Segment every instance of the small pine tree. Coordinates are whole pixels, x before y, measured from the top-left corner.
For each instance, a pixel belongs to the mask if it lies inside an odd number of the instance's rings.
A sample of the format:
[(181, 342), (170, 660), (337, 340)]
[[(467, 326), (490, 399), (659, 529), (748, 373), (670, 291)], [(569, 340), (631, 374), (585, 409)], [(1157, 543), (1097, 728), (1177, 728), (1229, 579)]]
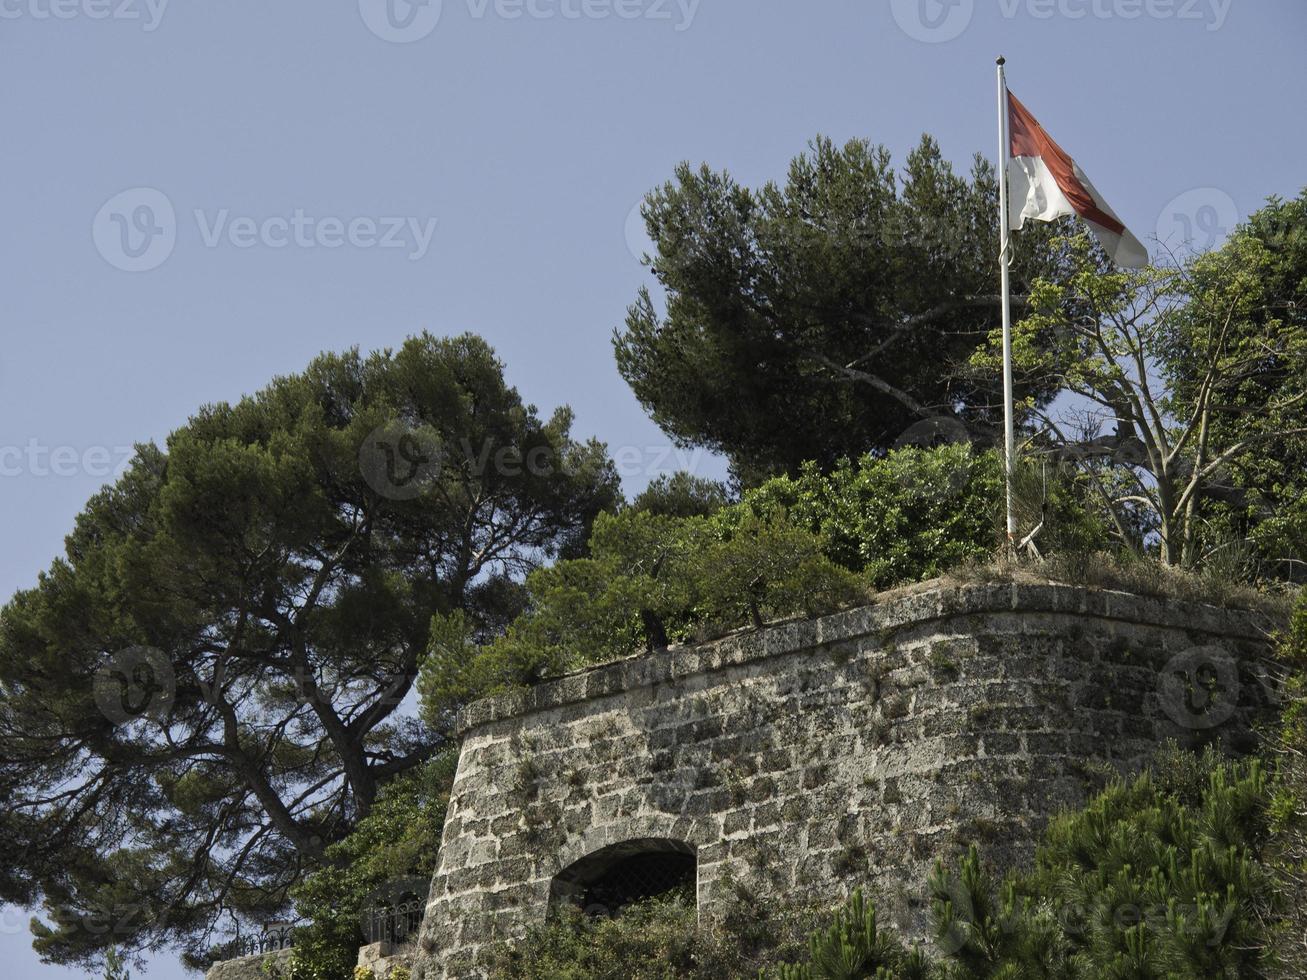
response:
[(765, 971), (759, 976), (763, 980), (823, 980), (928, 980), (932, 974), (928, 963), (917, 948), (908, 952), (896, 938), (878, 929), (874, 906), (865, 901), (861, 889), (857, 889), (844, 908), (836, 912), (831, 926), (811, 934), (808, 964), (783, 964), (770, 974)]
[(122, 957), (115, 948), (109, 948), (105, 955), (105, 971), (102, 980), (131, 980), (131, 973)]

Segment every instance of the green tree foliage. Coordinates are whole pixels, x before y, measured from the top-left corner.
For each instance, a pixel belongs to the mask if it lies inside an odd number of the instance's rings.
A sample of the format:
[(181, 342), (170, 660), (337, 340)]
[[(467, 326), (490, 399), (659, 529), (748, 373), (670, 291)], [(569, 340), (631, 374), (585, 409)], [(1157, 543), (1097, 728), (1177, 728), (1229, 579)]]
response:
[[(990, 556), (997, 549), (1003, 499), (1002, 461), (992, 452), (977, 453), (964, 443), (928, 449), (902, 449), (882, 458), (865, 457), (856, 463), (841, 461), (830, 473), (822, 473), (814, 463), (805, 465), (797, 477), (778, 477), (745, 494), (736, 513), (788, 514), (793, 522), (817, 534), (827, 543), (827, 554), (839, 565), (867, 576), (877, 590), (935, 577), (965, 562)], [(1091, 510), (1086, 487), (1062, 469), (1034, 464), (1021, 471), (1020, 529), (1023, 535), (1044, 523), (1039, 539), (1047, 551), (1088, 552), (1107, 545), (1107, 536)]]
[[(1190, 304), (1168, 358), (1177, 376), (1177, 407), (1192, 413), (1203, 393), (1202, 355), (1212, 344), (1207, 326), (1222, 310), (1222, 299), (1238, 288), (1248, 297), (1235, 318), (1220, 321), (1227, 334), (1225, 364), (1214, 396), (1227, 409), (1212, 416), (1213, 443), (1220, 446), (1248, 442), (1248, 450), (1235, 454), (1219, 480), (1219, 506), (1204, 508), (1208, 551), (1248, 538), (1264, 574), (1307, 582), (1307, 484), (1307, 434), (1298, 430), (1307, 414), (1307, 189), (1294, 200), (1273, 199), (1241, 225), (1219, 251), (1196, 259), (1190, 268)], [(1274, 439), (1264, 435), (1267, 431), (1292, 433)]]
[[(955, 174), (932, 139), (925, 137), (897, 174), (885, 149), (858, 140), (841, 147), (821, 137), (791, 163), (786, 181), (754, 190), (740, 186), (728, 173), (681, 164), (671, 182), (647, 195), (642, 214), (654, 246), (653, 271), (666, 298), (662, 314), (648, 290), (642, 290), (614, 339), (618, 368), (655, 421), (677, 440), (723, 452), (746, 485), (782, 472), (795, 473), (806, 460), (828, 469), (839, 459), (892, 448), (909, 425), (934, 415), (961, 415), (994, 432), (992, 379), (973, 376), (963, 365), (998, 316), (997, 186), (991, 166), (978, 156), (968, 177)], [(1034, 227), (1016, 240), (1015, 289), (1021, 294), (1034, 274), (1057, 267), (1047, 228)]]
[(105, 953), (105, 960), (104, 971), (102, 980), (131, 980), (131, 973), (124, 961), (116, 949), (110, 948)]
[(462, 615), (473, 632), (492, 634), (521, 607), (520, 576), (551, 555), (581, 553), (594, 516), (617, 500), (617, 480), (601, 446), (572, 441), (565, 409), (544, 421), (507, 384), (491, 349), (474, 336), (443, 340), (423, 335), (391, 353), (327, 355), (239, 403), (209, 405), (169, 437), (166, 448), (142, 445), (125, 476), (90, 501), (67, 541), (67, 554), (0, 612), (0, 851), (0, 899), (30, 907), (45, 902), (48, 924), (36, 926), (38, 951), (51, 962), (89, 962), (110, 945), (131, 949), (171, 942), (199, 956), (221, 914), (260, 922), (285, 910), (288, 888), (371, 811), (381, 786), (432, 758), (446, 746), (444, 734), (396, 713), (427, 653), (433, 616)]
[[(1307, 452), (1307, 323), (1300, 312), (1307, 262), (1303, 224), (1307, 206), (1302, 200), (1288, 204), (1275, 202), (1233, 233), (1221, 250), (1187, 258), (1182, 264), (1133, 272), (1104, 267), (1095, 247), (1084, 233), (1066, 243), (1067, 262), (1058, 277), (1036, 279), (1031, 291), (1028, 316), (1015, 326), (1013, 344), (1018, 374), (1035, 390), (1058, 389), (1071, 395), (1046, 409), (1030, 399), (1024, 405), (1039, 450), (1079, 463), (1094, 482), (1127, 545), (1143, 535), (1167, 564), (1237, 571), (1246, 564), (1244, 537), (1251, 532), (1264, 563), (1278, 576), (1294, 575), (1307, 517), (1299, 487)], [(987, 347), (973, 355), (972, 364), (982, 373), (995, 373), (1000, 363), (999, 331), (994, 330)]]
[(630, 503), (633, 509), (661, 515), (676, 517), (709, 516), (729, 504), (729, 496), (726, 488), (723, 484), (682, 471), (674, 474), (659, 476)]
[[(457, 755), (451, 751), (384, 786), (370, 813), (359, 822), (353, 833), (326, 849), (325, 866), (291, 888), (297, 913), (309, 923), (296, 932), (288, 980), (335, 980), (350, 976), (359, 948), (365, 941), (362, 924), (369, 909), (384, 908), (406, 884), (427, 883), (434, 872)], [(425, 902), (425, 888), (419, 898)]]
[(448, 618), (435, 624), (431, 635), (438, 638), (418, 680), (426, 717), (435, 721), (446, 716), (450, 705), (585, 666), (667, 646), (669, 642), (718, 634), (739, 627), (798, 614), (813, 615), (851, 604), (867, 594), (860, 578), (827, 558), (822, 538), (776, 514), (765, 517), (729, 508), (712, 517), (677, 517), (629, 508), (615, 515), (602, 515), (596, 520), (587, 558), (560, 561), (527, 577), (530, 607), (502, 636), (469, 656), (472, 639), (461, 616)]

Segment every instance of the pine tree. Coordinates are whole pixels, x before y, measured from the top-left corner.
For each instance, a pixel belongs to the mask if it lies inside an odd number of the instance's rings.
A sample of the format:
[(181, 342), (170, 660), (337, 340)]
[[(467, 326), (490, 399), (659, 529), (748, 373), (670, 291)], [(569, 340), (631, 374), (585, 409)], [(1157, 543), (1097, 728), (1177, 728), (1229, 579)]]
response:
[(928, 980), (932, 975), (929, 963), (917, 948), (908, 952), (895, 937), (879, 930), (874, 907), (865, 901), (859, 888), (853, 894), (845, 907), (835, 913), (834, 920), (828, 928), (814, 932), (810, 939), (810, 961), (806, 964), (788, 964), (780, 966), (771, 976), (771, 980)]

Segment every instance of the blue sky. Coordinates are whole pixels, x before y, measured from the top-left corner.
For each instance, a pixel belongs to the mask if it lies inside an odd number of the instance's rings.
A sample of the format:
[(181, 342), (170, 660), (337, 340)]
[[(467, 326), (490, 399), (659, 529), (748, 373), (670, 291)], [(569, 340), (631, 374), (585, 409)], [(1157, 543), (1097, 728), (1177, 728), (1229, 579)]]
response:
[[(675, 454), (615, 373), (609, 339), (647, 273), (636, 260), (643, 236), (630, 218), (642, 195), (684, 159), (727, 168), (748, 184), (778, 177), (814, 134), (882, 141), (900, 158), (928, 130), (958, 164), (995, 149), (994, 56), (1006, 54), (1011, 86), (1141, 238), (1216, 237), (1272, 194), (1295, 195), (1304, 184), (1307, 8), (1300, 0), (439, 0), (411, 8), (404, 0), (223, 0), (0, 0), (3, 324), (0, 364), (0, 593), (27, 586), (58, 552), (80, 506), (124, 461), (133, 441), (162, 438), (203, 402), (237, 398), (327, 349), (392, 346), (418, 331), (483, 333), (507, 363), (510, 379), (543, 410), (571, 403), (580, 433), (608, 441), (632, 490), (660, 471), (686, 467), (719, 476), (723, 465), (705, 454)], [(0, 915), (0, 959), (13, 977), (53, 980), (82, 974), (38, 964), (28, 948), (25, 912)], [(183, 976), (165, 956), (144, 973), (152, 980)]]

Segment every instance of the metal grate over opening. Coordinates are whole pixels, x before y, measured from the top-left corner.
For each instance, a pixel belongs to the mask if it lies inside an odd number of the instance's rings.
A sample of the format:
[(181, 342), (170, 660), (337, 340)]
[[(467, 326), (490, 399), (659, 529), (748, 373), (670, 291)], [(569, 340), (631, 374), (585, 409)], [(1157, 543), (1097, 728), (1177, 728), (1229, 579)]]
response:
[(588, 915), (615, 915), (628, 905), (648, 899), (682, 892), (692, 904), (695, 898), (696, 860), (695, 855), (671, 851), (643, 852), (620, 860), (609, 867), (603, 875), (586, 887), (583, 906)]

